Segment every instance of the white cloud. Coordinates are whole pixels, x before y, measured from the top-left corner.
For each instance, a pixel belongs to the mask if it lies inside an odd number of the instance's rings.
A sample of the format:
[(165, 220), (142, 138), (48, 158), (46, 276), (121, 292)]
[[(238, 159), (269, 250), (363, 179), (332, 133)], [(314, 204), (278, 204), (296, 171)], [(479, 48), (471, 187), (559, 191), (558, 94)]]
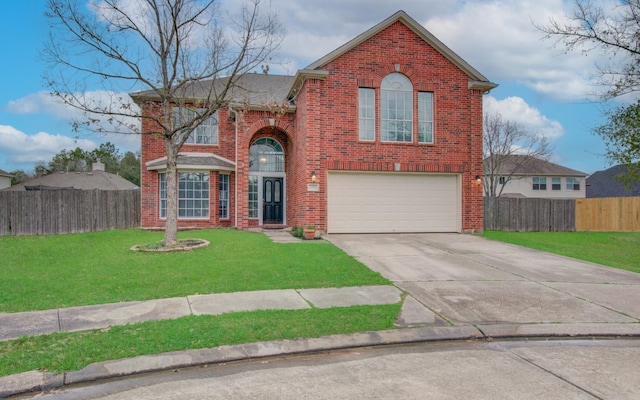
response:
[(565, 54), (562, 47), (554, 47), (555, 41), (543, 38), (543, 34), (533, 24), (546, 25), (551, 17), (562, 21), (565, 15), (571, 13), (572, 3), (559, 0), (537, 0), (512, 2), (500, 1), (485, 2), (477, 1), (469, 1), (455, 14), (428, 19), (425, 24), (430, 31), (450, 46), (491, 80), (498, 82), (504, 80), (523, 84), (542, 94), (561, 100), (593, 98), (596, 90), (594, 76), (598, 54), (574, 52)]
[(136, 151), (140, 149), (140, 135), (128, 134), (94, 135), (91, 139), (82, 137), (75, 138), (58, 134), (53, 134), (41, 131), (34, 134), (28, 134), (10, 126), (0, 124), (0, 159), (4, 159), (7, 164), (24, 166), (15, 168), (31, 169), (38, 162), (49, 162), (53, 156), (65, 149), (69, 150), (79, 148), (89, 151), (97, 148), (101, 143), (110, 142), (123, 154), (127, 151)]
[[(293, 74), (299, 69), (318, 59), (401, 9), (422, 24), (432, 33), (489, 79), (497, 83), (509, 82), (522, 84), (551, 99), (566, 101), (580, 99), (594, 99), (597, 89), (594, 78), (596, 61), (604, 65), (608, 60), (595, 52), (584, 54), (578, 51), (565, 54), (562, 47), (554, 47), (554, 40), (544, 39), (544, 35), (533, 24), (546, 25), (551, 17), (561, 21), (572, 12), (573, 2), (558, 0), (491, 1), (473, 0), (442, 1), (438, 0), (400, 0), (393, 2), (386, 0), (307, 0), (303, 2), (296, 0), (271, 0), (272, 7), (279, 12), (280, 20), (288, 31), (280, 52), (281, 57), (292, 62), (280, 68), (276, 67), (276, 72)], [(606, 9), (617, 3), (617, 0), (602, 0), (597, 3)], [(238, 8), (234, 1), (226, 0), (222, 8)]]
[[(59, 98), (45, 91), (41, 91), (15, 100), (9, 101), (6, 108), (8, 112), (18, 114), (44, 114), (52, 116), (57, 119), (70, 122), (80, 122), (87, 121), (88, 115), (76, 108), (63, 103)], [(140, 124), (139, 119), (132, 115), (139, 114), (139, 109), (126, 93), (117, 93), (101, 90), (97, 90), (74, 95), (79, 99), (95, 108), (109, 108), (120, 112), (124, 111), (133, 116), (129, 117), (122, 116), (112, 118), (128, 126), (134, 127), (134, 131), (139, 131)], [(91, 128), (101, 132), (119, 132), (119, 123), (110, 122), (111, 117), (97, 114), (90, 114), (91, 118), (97, 119), (100, 123), (94, 124)], [(123, 105), (132, 109), (129, 113), (122, 107)]]
[(9, 101), (6, 108), (8, 112), (18, 114), (49, 114), (59, 119), (70, 120), (70, 116), (77, 114), (75, 110), (65, 105), (58, 99), (49, 93), (44, 91), (40, 91), (23, 97), (18, 99)]
[(0, 125), (0, 154), (5, 156), (10, 163), (27, 164), (32, 165), (40, 161), (48, 162), (56, 154), (65, 149), (73, 149), (79, 147), (85, 150), (92, 150), (97, 147), (96, 143), (87, 139), (75, 139), (67, 136), (51, 134), (46, 132), (40, 132), (30, 135), (18, 130), (11, 126), (4, 125)]
[(517, 122), (521, 126), (533, 133), (541, 134), (551, 140), (561, 137), (564, 133), (564, 129), (561, 123), (550, 119), (545, 116), (537, 109), (527, 104), (524, 99), (517, 97), (509, 97), (502, 100), (498, 100), (491, 96), (485, 96), (484, 101), (484, 111), (489, 114), (498, 113), (506, 120)]

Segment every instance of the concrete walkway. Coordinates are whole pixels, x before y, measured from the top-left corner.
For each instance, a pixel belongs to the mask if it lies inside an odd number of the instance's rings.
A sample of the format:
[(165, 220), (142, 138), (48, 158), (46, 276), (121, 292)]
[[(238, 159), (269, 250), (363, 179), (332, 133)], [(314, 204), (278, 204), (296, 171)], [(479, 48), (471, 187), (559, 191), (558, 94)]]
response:
[[(0, 315), (0, 340), (14, 339), (20, 336), (104, 328), (114, 325), (203, 314), (215, 315), (230, 312), (271, 309), (297, 309), (397, 303), (405, 296), (401, 313), (396, 323), (398, 327), (411, 328), (309, 339), (268, 342), (138, 357), (93, 364), (80, 371), (57, 375), (36, 371), (0, 378), (0, 397), (28, 391), (136, 373), (242, 359), (353, 347), (441, 340), (550, 337), (640, 337), (640, 275), (573, 259), (492, 241), (476, 236), (452, 234), (416, 234), (412, 235), (330, 235), (325, 238), (393, 282), (394, 286), (372, 286), (340, 288), (285, 290), (203, 295)], [(300, 242), (284, 231), (266, 231), (267, 235), (280, 244)]]
[(16, 339), (24, 335), (39, 335), (65, 331), (70, 332), (105, 328), (112, 326), (155, 320), (172, 319), (190, 315), (218, 315), (223, 313), (274, 309), (287, 310), (339, 307), (358, 305), (392, 304), (400, 302), (402, 292), (394, 286), (366, 286), (362, 287), (328, 288), (322, 289), (277, 290), (199, 295), (176, 298), (171, 298), (56, 309), (43, 311), (0, 314), (0, 340)]

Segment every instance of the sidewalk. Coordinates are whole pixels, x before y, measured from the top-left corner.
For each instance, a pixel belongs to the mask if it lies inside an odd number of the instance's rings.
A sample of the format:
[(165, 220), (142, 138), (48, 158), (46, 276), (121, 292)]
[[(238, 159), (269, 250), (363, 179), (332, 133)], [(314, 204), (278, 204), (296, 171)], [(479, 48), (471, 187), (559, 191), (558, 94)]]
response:
[(218, 315), (223, 313), (272, 309), (289, 310), (316, 308), (342, 307), (360, 305), (392, 304), (400, 302), (402, 292), (394, 286), (365, 286), (361, 287), (329, 288), (322, 289), (276, 290), (200, 295), (142, 301), (126, 302), (98, 305), (6, 314), (0, 314), (0, 341), (16, 339), (24, 335), (39, 335), (57, 332), (72, 332), (105, 328), (112, 326), (146, 321), (178, 318), (189, 315)]

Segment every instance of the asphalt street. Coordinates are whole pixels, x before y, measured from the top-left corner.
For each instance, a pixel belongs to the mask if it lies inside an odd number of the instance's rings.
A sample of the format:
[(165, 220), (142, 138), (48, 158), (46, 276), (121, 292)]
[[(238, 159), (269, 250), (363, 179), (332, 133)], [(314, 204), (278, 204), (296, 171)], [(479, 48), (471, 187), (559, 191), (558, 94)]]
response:
[(546, 341), (469, 342), (444, 342), (354, 349), (202, 366), (142, 375), (64, 388), (36, 397), (40, 399), (101, 399), (105, 400), (132, 399), (398, 399), (640, 399), (640, 380), (638, 373), (640, 354), (640, 340), (578, 340)]

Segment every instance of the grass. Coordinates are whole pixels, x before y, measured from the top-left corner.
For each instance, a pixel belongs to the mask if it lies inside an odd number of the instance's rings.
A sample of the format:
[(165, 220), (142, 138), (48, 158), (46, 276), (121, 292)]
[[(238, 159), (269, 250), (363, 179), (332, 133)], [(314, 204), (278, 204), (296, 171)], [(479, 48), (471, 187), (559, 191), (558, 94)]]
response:
[(8, 375), (37, 369), (54, 373), (78, 370), (94, 362), (181, 350), (207, 348), (230, 344), (238, 344), (269, 340), (317, 337), (332, 334), (343, 334), (374, 330), (391, 329), (400, 309), (400, 304), (392, 305), (345, 307), (341, 308), (273, 311), (260, 311), (228, 314), (217, 316), (189, 316), (173, 320), (154, 321), (122, 326), (114, 326), (109, 329), (74, 333), (57, 333), (43, 336), (27, 337), (0, 343), (0, 376)]
[(638, 273), (640, 273), (640, 232), (517, 232), (485, 231), (484, 236), (490, 239), (506, 242), (588, 261)]
[(0, 237), (0, 312), (16, 312), (127, 301), (155, 299), (200, 294), (277, 289), (336, 287), (385, 284), (389, 282), (326, 241), (313, 241), (291, 244), (274, 243), (263, 234), (235, 230), (215, 229), (179, 233), (180, 238), (197, 238), (209, 240), (210, 246), (189, 252), (160, 253), (132, 252), (130, 246), (156, 242), (162, 238), (162, 233), (137, 230), (118, 230), (90, 233), (48, 236)]
[[(291, 244), (275, 244), (263, 234), (221, 229), (181, 232), (178, 237), (206, 239), (210, 246), (189, 252), (163, 253), (131, 252), (130, 248), (135, 245), (154, 243), (162, 239), (162, 233), (137, 230), (122, 230), (53, 236), (0, 237), (0, 312), (16, 312), (95, 304), (174, 297), (198, 294), (261, 290), (357, 286), (391, 283), (326, 241), (307, 241)], [(279, 339), (305, 338), (392, 328), (402, 306), (398, 303), (393, 305), (366, 306), (300, 310), (243, 312), (214, 316), (189, 316), (172, 320), (153, 321), (84, 332), (50, 334), (0, 342), (0, 375), (8, 375), (36, 369), (58, 373), (80, 369), (91, 363), (141, 355)]]

